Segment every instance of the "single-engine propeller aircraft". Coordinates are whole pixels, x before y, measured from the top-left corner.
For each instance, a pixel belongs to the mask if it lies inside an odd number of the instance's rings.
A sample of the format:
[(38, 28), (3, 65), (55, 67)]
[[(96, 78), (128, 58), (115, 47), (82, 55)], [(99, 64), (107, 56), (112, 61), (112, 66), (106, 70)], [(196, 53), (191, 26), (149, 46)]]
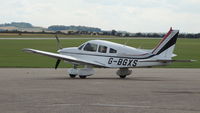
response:
[[(55, 53), (32, 49), (27, 48), (23, 49), (23, 51), (42, 55), (50, 57), (57, 59), (56, 66), (55, 64), (55, 69), (57, 68), (61, 60), (66, 61), (72, 64), (73, 64), (73, 68), (68, 69), (69, 76), (74, 79), (78, 74), (80, 78), (85, 78), (94, 74), (94, 71), (92, 67), (109, 68), (119, 68), (119, 69), (116, 73), (120, 78), (124, 78), (132, 73), (132, 70), (129, 70), (129, 68), (141, 67), (145, 67), (160, 66), (171, 64), (173, 62), (191, 62), (191, 60), (174, 60), (171, 58), (177, 55), (173, 54), (173, 53), (179, 32), (178, 30), (174, 30), (171, 28), (168, 32), (154, 49), (150, 50), (139, 49), (132, 47), (107, 41), (99, 40), (91, 40), (82, 44), (79, 47), (61, 48), (57, 51), (59, 53)], [(85, 67), (83, 68), (77, 68), (78, 65), (82, 65)], [(56, 37), (56, 38), (59, 44), (59, 42), (57, 36)]]

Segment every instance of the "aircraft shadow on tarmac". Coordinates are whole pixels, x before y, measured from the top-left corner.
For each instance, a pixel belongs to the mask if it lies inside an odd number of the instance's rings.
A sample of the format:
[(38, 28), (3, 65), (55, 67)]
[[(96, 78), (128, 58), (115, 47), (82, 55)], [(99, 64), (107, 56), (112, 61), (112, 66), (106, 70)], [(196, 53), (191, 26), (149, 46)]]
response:
[(44, 78), (38, 78), (36, 79), (45, 80), (115, 80), (130, 81), (168, 81), (167, 79), (159, 77), (128, 77), (124, 79), (123, 79), (116, 77), (89, 77), (85, 79), (82, 79), (78, 77), (74, 78), (66, 77), (44, 77), (46, 78), (42, 77)]

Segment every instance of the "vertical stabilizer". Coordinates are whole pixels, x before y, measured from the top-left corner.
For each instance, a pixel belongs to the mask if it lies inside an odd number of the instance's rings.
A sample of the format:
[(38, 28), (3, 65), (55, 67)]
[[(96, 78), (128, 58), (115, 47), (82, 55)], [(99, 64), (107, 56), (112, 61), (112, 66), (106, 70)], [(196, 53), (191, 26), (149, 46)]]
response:
[(163, 38), (155, 48), (153, 49), (152, 54), (162, 56), (160, 57), (171, 58), (173, 55), (173, 53), (175, 46), (178, 36), (179, 32), (178, 30), (173, 30), (172, 27), (169, 31)]

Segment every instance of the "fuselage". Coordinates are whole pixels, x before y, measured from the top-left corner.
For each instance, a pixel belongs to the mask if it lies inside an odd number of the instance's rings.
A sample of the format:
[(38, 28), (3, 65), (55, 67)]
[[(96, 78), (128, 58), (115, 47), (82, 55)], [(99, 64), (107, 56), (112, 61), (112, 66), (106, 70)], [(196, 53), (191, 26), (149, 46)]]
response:
[(156, 58), (156, 56), (152, 55), (150, 51), (152, 50), (146, 50), (136, 49), (136, 48), (120, 44), (114, 43), (109, 41), (97, 40), (92, 40), (85, 43), (78, 47), (63, 48), (63, 49), (58, 50), (59, 53), (63, 55), (71, 56), (76, 58), (84, 60), (89, 61), (95, 62), (104, 65), (105, 67), (112, 68), (122, 68), (141, 67), (145, 67), (162, 65), (166, 65), (166, 63), (154, 62), (140, 62), (148, 59), (155, 60)]

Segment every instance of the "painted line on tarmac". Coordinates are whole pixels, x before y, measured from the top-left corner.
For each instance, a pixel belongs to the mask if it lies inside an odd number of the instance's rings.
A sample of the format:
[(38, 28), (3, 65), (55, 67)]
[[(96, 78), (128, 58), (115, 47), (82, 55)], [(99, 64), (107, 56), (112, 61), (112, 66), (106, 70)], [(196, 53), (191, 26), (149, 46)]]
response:
[(128, 108), (153, 108), (150, 106), (136, 105), (129, 105), (115, 104), (103, 104), (99, 103), (93, 104), (71, 104), (59, 103), (55, 103), (57, 104), (52, 104), (48, 106), (89, 106), (104, 107), (113, 107)]
[(132, 108), (151, 108), (151, 106), (147, 106), (137, 105), (127, 105), (113, 104), (90, 104), (90, 106), (94, 106), (107, 107), (119, 107)]

